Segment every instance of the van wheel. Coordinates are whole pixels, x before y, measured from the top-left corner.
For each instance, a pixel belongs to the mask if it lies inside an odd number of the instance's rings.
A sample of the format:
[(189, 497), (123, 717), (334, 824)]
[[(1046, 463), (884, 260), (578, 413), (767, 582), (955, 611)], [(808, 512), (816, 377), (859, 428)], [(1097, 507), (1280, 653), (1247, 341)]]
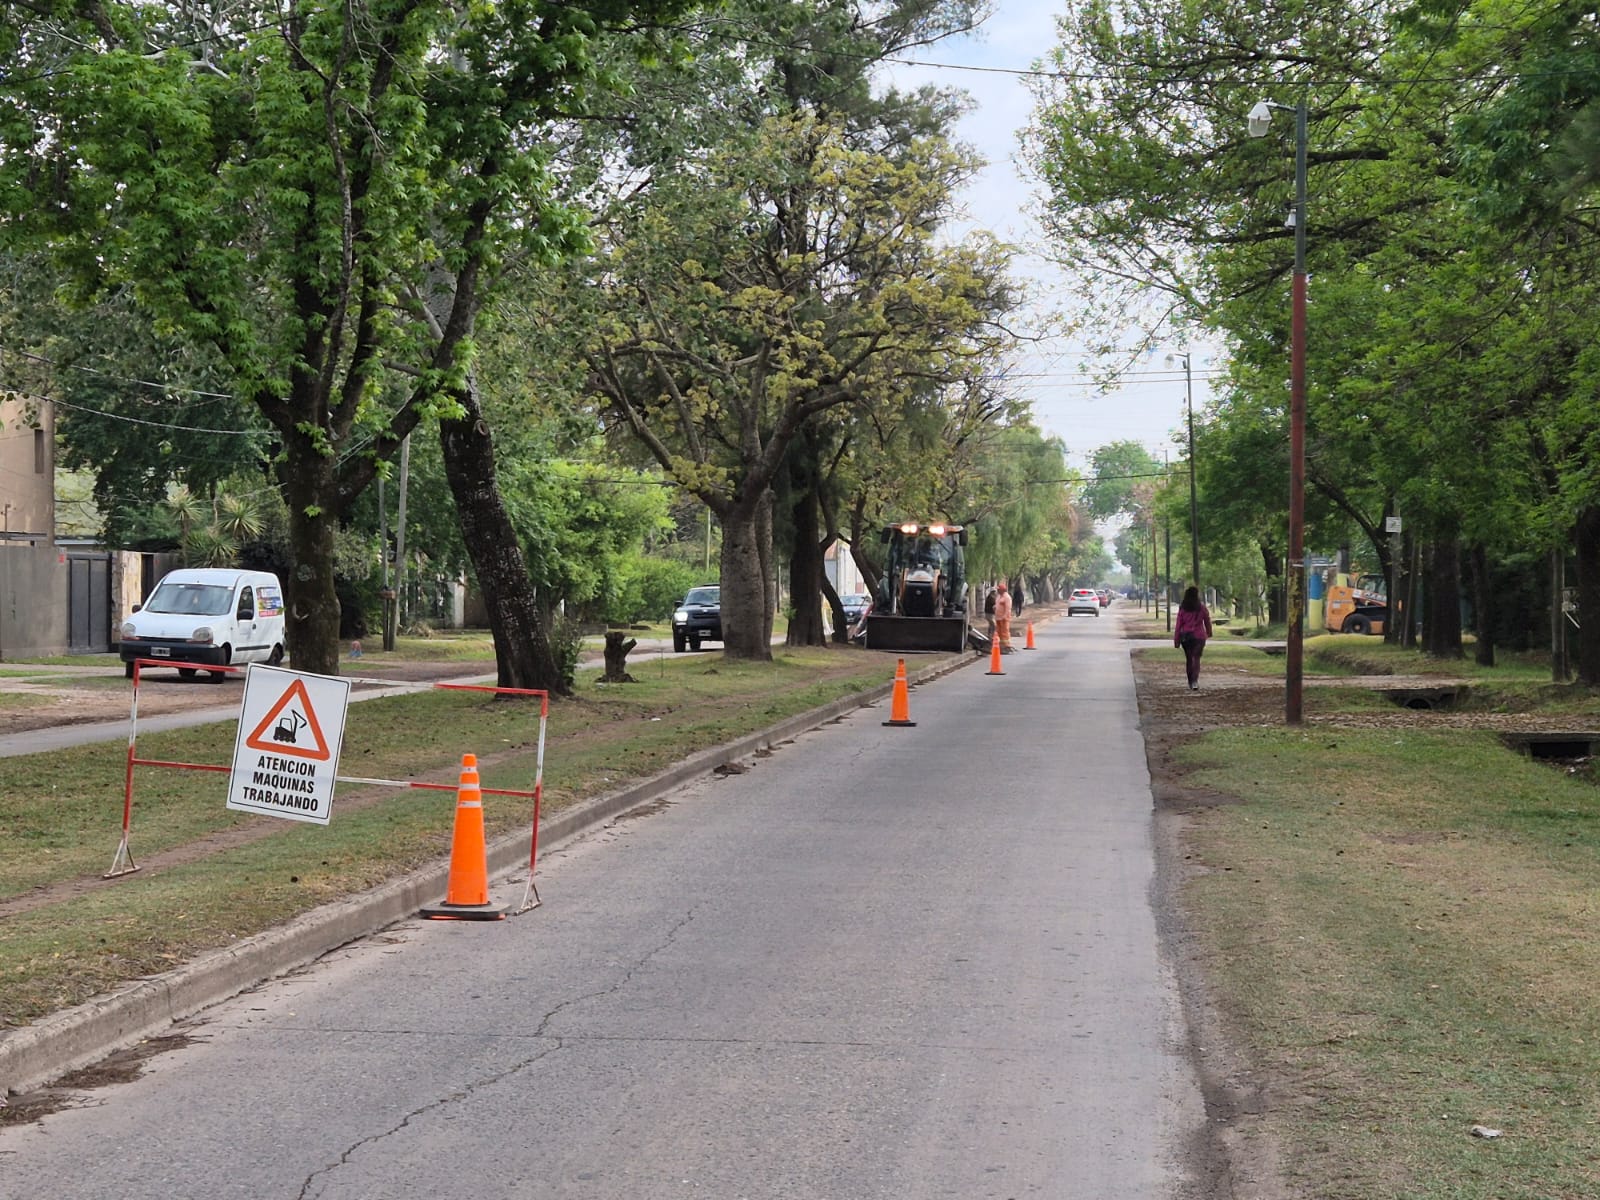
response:
[(274, 646), (266, 661), (268, 665), (275, 667), (281, 665), (284, 659), (284, 649), (281, 644)]
[(186, 679), (193, 679), (197, 674), (196, 668), (178, 668), (178, 673), (181, 678)]
[[(223, 683), (226, 679), (229, 672), (223, 671), (213, 671), (208, 673), (208, 678), (211, 683), (216, 684)], [(223, 665), (231, 664), (231, 647), (224, 646), (222, 652), (222, 661)]]

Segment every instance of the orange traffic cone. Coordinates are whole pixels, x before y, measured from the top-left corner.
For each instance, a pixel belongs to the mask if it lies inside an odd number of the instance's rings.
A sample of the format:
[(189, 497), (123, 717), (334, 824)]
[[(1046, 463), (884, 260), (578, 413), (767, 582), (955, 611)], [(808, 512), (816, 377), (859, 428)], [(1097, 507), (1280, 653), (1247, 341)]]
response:
[(1031, 650), (1036, 649), (1034, 638), (1033, 626), (1030, 620), (1026, 626), (1026, 633), (1025, 650)]
[(897, 659), (897, 666), (892, 695), (891, 712), (891, 719), (881, 723), (886, 726), (914, 727), (917, 723), (909, 719), (908, 685), (905, 667), (905, 659)]
[(1000, 640), (997, 635), (991, 642), (990, 670), (986, 673), (992, 676), (1005, 674), (1001, 667), (1001, 649)]
[(446, 900), (440, 904), (425, 907), (419, 912), (422, 917), (433, 919), (493, 920), (504, 919), (506, 907), (489, 904), (486, 845), (481, 793), (476, 758), (471, 754), (465, 754), (462, 761)]

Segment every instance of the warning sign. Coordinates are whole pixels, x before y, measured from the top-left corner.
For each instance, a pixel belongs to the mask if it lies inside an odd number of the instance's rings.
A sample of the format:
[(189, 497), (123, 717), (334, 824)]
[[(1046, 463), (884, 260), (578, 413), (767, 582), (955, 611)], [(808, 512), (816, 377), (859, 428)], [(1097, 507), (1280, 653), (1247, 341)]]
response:
[(251, 664), (246, 677), (226, 808), (322, 824), (328, 824), (350, 685), (347, 680)]

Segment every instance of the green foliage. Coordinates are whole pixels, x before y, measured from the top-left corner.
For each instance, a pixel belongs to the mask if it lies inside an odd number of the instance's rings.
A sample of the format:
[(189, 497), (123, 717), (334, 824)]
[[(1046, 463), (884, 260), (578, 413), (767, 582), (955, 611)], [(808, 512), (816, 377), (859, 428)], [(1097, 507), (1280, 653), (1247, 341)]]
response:
[(703, 570), (683, 562), (649, 556), (642, 553), (625, 558), (618, 566), (616, 593), (600, 616), (610, 623), (632, 623), (644, 621), (659, 621), (668, 616), (677, 602), (682, 599), (689, 588), (705, 581)]
[(48, 251), (64, 281), (60, 293), (88, 306), (130, 296), (148, 327), (131, 322), (138, 337), (204, 348), (233, 398), (276, 432), (279, 479), (290, 494), (296, 569), (289, 584), (295, 653), (313, 667), (336, 668), (331, 625), (315, 617), (333, 607), (332, 535), (400, 438), (421, 422), (455, 412), (474, 356), (473, 323), (506, 260), (549, 265), (589, 247), (588, 223), (557, 187), (547, 133), (552, 122), (584, 111), (588, 95), (618, 82), (599, 62), (597, 39), (620, 27), (657, 46), (662, 37), (643, 31), (689, 7), (675, 0), (594, 8), (535, 2), (480, 6), (322, 7), (298, 3), (233, 20), (114, 0), (91, 8), (24, 13), (18, 54), (0, 87), (0, 197), (10, 243)]
[(1286, 540), (1289, 327), (1293, 234), (1281, 223), (1296, 182), (1294, 121), (1281, 111), (1268, 137), (1244, 137), (1244, 115), (1260, 100), (1306, 109), (1308, 319), (1306, 344), (1307, 549), (1330, 554), (1346, 544), (1372, 564), (1388, 564), (1384, 516), (1402, 513), (1408, 538), (1483, 546), (1491, 560), (1571, 541), (1578, 518), (1600, 503), (1599, 307), (1594, 273), (1600, 45), (1590, 6), (1563, 2), (1518, 7), (1495, 0), (1429, 0), (1411, 7), (1353, 9), (1324, 0), (1296, 3), (1197, 5), (1188, 0), (1132, 0), (1072, 8), (1051, 61), (1063, 72), (1041, 84), (1029, 151), (1049, 190), (1047, 224), (1062, 260), (1101, 284), (1084, 318), (1083, 336), (1106, 347), (1159, 339), (1176, 327), (1204, 327), (1229, 347), (1228, 373), (1196, 433), (1203, 556), (1242, 594), (1281, 562)]
[(1089, 515), (1096, 520), (1135, 516), (1146, 507), (1165, 474), (1163, 466), (1149, 451), (1138, 443), (1123, 441), (1108, 444), (1097, 449), (1092, 458), (1092, 475), (1083, 487), (1083, 503)]
[(578, 663), (581, 655), (584, 632), (582, 622), (568, 615), (558, 614), (549, 619), (548, 636), (552, 653), (564, 688), (570, 690), (575, 682)]

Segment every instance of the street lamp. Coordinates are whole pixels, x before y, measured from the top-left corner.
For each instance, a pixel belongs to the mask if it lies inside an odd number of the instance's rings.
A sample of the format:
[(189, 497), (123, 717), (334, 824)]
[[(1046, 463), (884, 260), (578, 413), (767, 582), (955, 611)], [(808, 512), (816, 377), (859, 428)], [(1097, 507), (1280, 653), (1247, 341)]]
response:
[[(1295, 199), (1292, 217), (1295, 243), (1291, 319), (1290, 486), (1288, 526), (1288, 632), (1286, 654), (1286, 724), (1301, 725), (1303, 717), (1304, 554), (1306, 275), (1307, 107), (1304, 99), (1292, 107), (1296, 122)], [(1264, 100), (1255, 105), (1248, 114), (1248, 132), (1253, 137), (1265, 136), (1271, 126), (1272, 110), (1291, 107)]]
[(1191, 567), (1191, 582), (1197, 589), (1200, 585), (1200, 568), (1197, 514), (1195, 443), (1192, 401), (1192, 378), (1190, 353), (1185, 353), (1179, 356), (1168, 356), (1169, 364), (1180, 356), (1185, 371), (1187, 431), (1189, 470), (1189, 506), (1192, 562)]

